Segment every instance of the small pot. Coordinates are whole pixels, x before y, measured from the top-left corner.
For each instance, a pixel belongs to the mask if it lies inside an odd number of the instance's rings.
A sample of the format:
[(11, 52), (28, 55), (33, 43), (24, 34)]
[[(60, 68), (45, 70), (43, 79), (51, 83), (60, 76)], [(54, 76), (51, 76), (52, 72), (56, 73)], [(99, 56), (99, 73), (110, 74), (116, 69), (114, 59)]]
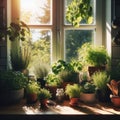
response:
[(74, 106), (73, 107), (77, 106), (79, 102), (79, 98), (70, 98), (70, 103), (69, 101), (70, 106)]
[(80, 96), (80, 100), (84, 102), (89, 103), (87, 102), (91, 103), (96, 101), (96, 97), (95, 93), (82, 93)]
[(111, 101), (112, 102), (114, 106), (119, 107), (120, 107), (120, 96), (110, 95)]
[(40, 108), (42, 109), (46, 109), (47, 107), (47, 101), (49, 100), (45, 99), (42, 99), (44, 100), (40, 100)]
[(27, 94), (27, 103), (30, 104), (35, 103), (37, 100), (37, 94), (33, 93), (29, 94)]
[(50, 99), (55, 100), (56, 98), (56, 94), (57, 86), (52, 86), (46, 85), (45, 88), (49, 90), (52, 95), (52, 98)]

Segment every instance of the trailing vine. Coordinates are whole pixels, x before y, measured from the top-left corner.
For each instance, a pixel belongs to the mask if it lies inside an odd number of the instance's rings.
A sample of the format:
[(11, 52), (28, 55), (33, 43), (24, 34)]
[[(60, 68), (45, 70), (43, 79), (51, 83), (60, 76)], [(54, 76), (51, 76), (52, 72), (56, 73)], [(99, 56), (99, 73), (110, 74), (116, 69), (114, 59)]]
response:
[(92, 17), (93, 13), (93, 9), (91, 5), (91, 0), (72, 0), (72, 1), (68, 6), (66, 12), (66, 17), (67, 21), (71, 23), (74, 27), (79, 27), (80, 23), (81, 22), (85, 21), (83, 22), (90, 24), (93, 22), (93, 15)]

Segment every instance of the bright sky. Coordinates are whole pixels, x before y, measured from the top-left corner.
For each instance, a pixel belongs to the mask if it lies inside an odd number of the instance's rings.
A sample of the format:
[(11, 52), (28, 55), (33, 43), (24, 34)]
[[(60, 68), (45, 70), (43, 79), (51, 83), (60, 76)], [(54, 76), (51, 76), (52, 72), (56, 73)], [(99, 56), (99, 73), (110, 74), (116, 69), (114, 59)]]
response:
[(48, 1), (46, 0), (21, 0), (21, 7), (28, 10), (34, 9), (38, 6), (44, 6), (44, 4)]

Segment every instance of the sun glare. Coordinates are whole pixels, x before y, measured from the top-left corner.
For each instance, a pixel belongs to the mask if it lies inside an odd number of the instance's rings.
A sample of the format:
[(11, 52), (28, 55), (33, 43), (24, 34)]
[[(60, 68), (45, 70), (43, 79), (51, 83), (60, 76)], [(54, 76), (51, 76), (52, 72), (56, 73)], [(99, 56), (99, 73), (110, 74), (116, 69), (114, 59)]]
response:
[(35, 1), (33, 0), (21, 0), (21, 8), (25, 10), (30, 10), (35, 9)]

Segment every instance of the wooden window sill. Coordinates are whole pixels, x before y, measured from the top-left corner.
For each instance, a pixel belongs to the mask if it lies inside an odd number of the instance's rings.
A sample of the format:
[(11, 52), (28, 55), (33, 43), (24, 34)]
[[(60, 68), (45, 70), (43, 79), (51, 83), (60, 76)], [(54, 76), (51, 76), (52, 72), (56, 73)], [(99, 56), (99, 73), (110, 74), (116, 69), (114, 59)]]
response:
[(40, 107), (39, 102), (34, 103), (36, 104), (32, 104), (30, 105), (26, 104), (26, 99), (25, 101), (24, 99), (20, 101), (20, 103), (13, 105), (5, 106), (1, 106), (0, 109), (0, 115), (6, 115), (4, 114), (11, 115), (19, 114), (28, 115), (30, 114), (35, 115), (33, 114), (38, 115), (42, 115), (46, 114), (50, 115), (54, 114), (57, 115), (55, 114), (71, 115), (115, 115), (113, 114), (118, 115), (120, 115), (120, 108), (118, 108), (112, 105), (112, 103), (97, 103), (99, 102), (88, 104), (87, 102), (86, 104), (81, 102), (78, 103), (80, 104), (76, 107), (72, 107), (69, 105), (69, 101), (64, 101), (64, 102), (60, 104), (56, 104), (56, 106), (48, 106), (48, 109), (44, 110), (41, 110)]

